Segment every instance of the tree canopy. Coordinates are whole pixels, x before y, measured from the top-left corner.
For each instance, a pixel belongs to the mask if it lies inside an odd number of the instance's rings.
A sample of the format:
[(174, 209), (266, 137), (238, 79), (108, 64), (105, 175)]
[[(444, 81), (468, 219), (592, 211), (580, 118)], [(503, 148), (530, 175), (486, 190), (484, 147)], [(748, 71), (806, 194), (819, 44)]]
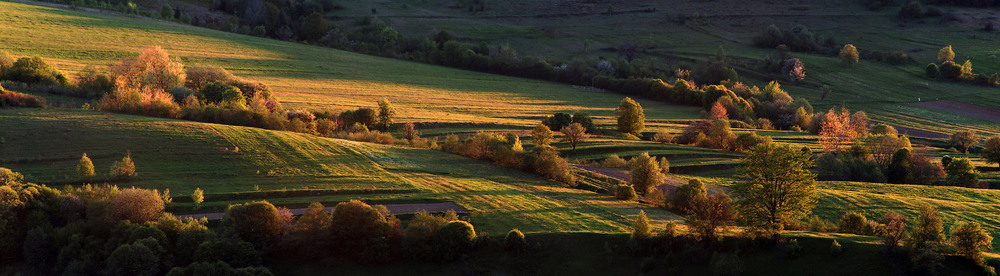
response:
[(787, 223), (798, 220), (809, 214), (816, 203), (814, 180), (817, 176), (808, 169), (814, 165), (809, 154), (786, 145), (764, 144), (753, 147), (742, 160), (743, 165), (739, 168), (738, 181), (732, 188), (732, 193), (738, 198), (737, 207), (751, 229), (771, 234), (776, 238)]

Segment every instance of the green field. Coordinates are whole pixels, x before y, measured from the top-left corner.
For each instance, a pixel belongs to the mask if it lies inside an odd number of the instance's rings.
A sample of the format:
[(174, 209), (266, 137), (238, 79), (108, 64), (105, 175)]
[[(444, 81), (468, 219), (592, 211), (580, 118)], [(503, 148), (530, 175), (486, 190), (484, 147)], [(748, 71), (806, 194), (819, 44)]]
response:
[[(680, 218), (662, 209), (616, 200), (610, 196), (566, 187), (530, 174), (440, 151), (368, 144), (295, 133), (78, 110), (38, 109), (0, 109), (0, 164), (25, 174), (26, 181), (51, 184), (57, 187), (62, 183), (80, 184), (82, 180), (75, 175), (75, 164), (84, 151), (91, 157), (98, 171), (96, 183), (106, 180), (111, 163), (130, 151), (136, 164), (138, 175), (134, 180), (111, 182), (120, 187), (171, 189), (171, 194), (179, 200), (169, 207), (190, 214), (193, 203), (186, 199), (197, 186), (206, 191), (206, 201), (201, 212), (220, 211), (228, 204), (256, 199), (265, 199), (282, 206), (304, 206), (311, 202), (323, 202), (329, 205), (352, 199), (362, 199), (370, 202), (413, 203), (452, 201), (468, 209), (478, 230), (494, 233), (504, 233), (513, 227), (529, 232), (581, 232), (614, 233), (624, 232), (639, 209), (644, 209), (655, 222)], [(227, 198), (228, 194), (240, 194), (243, 198), (236, 200)], [(374, 187), (376, 194), (363, 193), (367, 187)], [(316, 196), (302, 191), (331, 194)], [(255, 198), (255, 194), (271, 196), (266, 198)]]
[[(478, 230), (499, 235), (514, 227), (530, 233), (583, 232), (622, 236), (640, 208), (648, 213), (656, 225), (682, 217), (649, 205), (614, 200), (612, 196), (565, 187), (534, 175), (439, 151), (360, 143), (287, 132), (70, 109), (0, 109), (0, 165), (24, 173), (28, 181), (57, 185), (85, 183), (75, 176), (75, 163), (85, 151), (94, 161), (99, 177), (89, 182), (171, 190), (176, 200), (168, 210), (193, 214), (193, 204), (185, 198), (198, 186), (207, 192), (204, 211), (221, 211), (229, 204), (264, 198), (280, 206), (301, 207), (313, 201), (329, 205), (357, 198), (373, 203), (455, 202), (470, 210), (470, 220)], [(586, 111), (594, 115), (599, 129), (614, 129), (613, 114), (623, 95), (574, 88), (565, 84), (506, 77), (364, 55), (332, 49), (240, 35), (141, 18), (129, 18), (0, 1), (0, 49), (18, 57), (39, 55), (70, 74), (88, 65), (107, 66), (150, 45), (160, 45), (187, 66), (212, 65), (223, 67), (238, 76), (267, 83), (287, 108), (338, 111), (374, 105), (383, 96), (396, 104), (400, 122), (422, 123), (424, 136), (481, 131), (524, 131), (552, 112)], [(944, 133), (967, 127), (985, 134), (1000, 134), (1000, 124), (911, 106), (917, 98), (941, 98), (999, 108), (998, 89), (923, 79), (923, 67), (942, 45), (953, 44), (961, 57), (968, 56), (982, 73), (1000, 69), (989, 57), (997, 51), (989, 49), (1000, 37), (956, 26), (917, 22), (907, 26), (909, 36), (874, 28), (855, 33), (823, 24), (824, 20), (858, 13), (854, 27), (893, 24), (888, 11), (871, 12), (858, 5), (804, 4), (805, 10), (783, 6), (776, 19), (753, 18), (732, 20), (706, 13), (702, 23), (673, 24), (671, 17), (694, 14), (704, 3), (672, 9), (657, 3), (658, 12), (586, 17), (491, 17), (505, 14), (454, 15), (462, 9), (447, 9), (437, 1), (413, 2), (408, 8), (380, 2), (381, 17), (405, 33), (425, 35), (418, 31), (445, 29), (467, 38), (508, 42), (525, 55), (594, 59), (615, 53), (596, 50), (630, 39), (649, 45), (640, 62), (658, 62), (676, 68), (679, 59), (711, 57), (718, 45), (724, 45), (729, 57), (758, 59), (773, 51), (749, 46), (751, 36), (772, 22), (787, 28), (798, 17), (815, 32), (829, 34), (858, 46), (911, 52), (916, 61), (900, 67), (864, 60), (855, 68), (844, 68), (837, 57), (796, 53), (807, 65), (809, 77), (802, 83), (782, 85), (795, 97), (808, 99), (820, 111), (838, 105), (865, 111), (878, 122)], [(912, 223), (919, 204), (930, 204), (942, 211), (947, 229), (958, 220), (980, 221), (995, 236), (1000, 235), (1000, 192), (964, 188), (837, 182), (819, 183), (820, 203), (813, 213), (834, 222), (846, 211), (861, 211), (873, 220), (889, 210), (906, 214)], [(570, 152), (566, 143), (556, 143), (566, 158), (581, 163), (601, 161), (612, 153), (626, 157), (645, 153), (670, 158), (672, 171), (730, 186), (740, 153), (597, 135)], [(690, 122), (701, 118), (700, 108), (639, 99), (645, 110), (649, 134), (662, 129), (677, 135)], [(831, 238), (854, 239), (868, 257), (878, 255), (875, 239), (832, 234), (794, 233), (810, 241), (808, 247), (823, 253)], [(130, 151), (137, 165), (138, 177), (128, 181), (106, 179), (109, 165)], [(761, 131), (778, 141), (819, 150), (815, 135), (786, 131)], [(932, 155), (970, 156), (990, 180), (1000, 179), (1000, 173), (977, 157), (929, 147)], [(745, 261), (750, 272), (768, 271), (767, 263), (781, 258), (758, 253)], [(880, 259), (863, 265), (877, 275), (892, 269)], [(807, 269), (828, 258), (813, 256), (808, 261), (791, 264), (790, 269)], [(824, 102), (819, 99), (821, 84), (830, 85), (834, 91)], [(520, 9), (559, 14), (528, 2)], [(369, 5), (373, 0), (347, 4), (347, 12)], [(768, 80), (744, 77), (743, 82), (762, 86)], [(648, 0), (619, 9), (639, 9)], [(1000, 239), (996, 239), (992, 253), (1000, 253)], [(848, 267), (843, 259), (827, 267)], [(583, 52), (583, 41), (590, 41), (591, 52)], [(632, 29), (625, 26), (631, 21), (645, 22)], [(596, 241), (584, 250), (602, 250)], [(541, 260), (562, 261), (566, 258), (548, 256)]]

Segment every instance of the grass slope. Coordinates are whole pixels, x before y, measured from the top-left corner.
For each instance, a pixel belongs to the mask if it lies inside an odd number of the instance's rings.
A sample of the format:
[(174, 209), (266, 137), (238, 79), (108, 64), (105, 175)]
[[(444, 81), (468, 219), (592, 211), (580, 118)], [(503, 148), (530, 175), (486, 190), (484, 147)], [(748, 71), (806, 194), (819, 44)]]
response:
[[(107, 167), (130, 150), (140, 176), (132, 180), (112, 183), (122, 186), (163, 189), (169, 188), (177, 201), (170, 208), (190, 211), (191, 202), (185, 198), (198, 186), (208, 193), (204, 211), (219, 211), (227, 204), (265, 198), (279, 205), (300, 206), (316, 201), (329, 204), (354, 199), (376, 202), (406, 202), (453, 201), (470, 210), (471, 220), (481, 232), (503, 233), (512, 228), (519, 228), (527, 232), (580, 232), (615, 233), (626, 232), (634, 216), (640, 208), (646, 210), (652, 220), (661, 222), (679, 217), (666, 211), (618, 201), (607, 195), (569, 188), (526, 173), (440, 151), (367, 144), (295, 133), (79, 110), (27, 109), (2, 109), (0, 116), (0, 165), (24, 173), (27, 181), (42, 183), (82, 183), (75, 174), (75, 165), (81, 154), (87, 152), (98, 170), (98, 183), (107, 178)], [(367, 187), (374, 187), (375, 193), (363, 192)]]

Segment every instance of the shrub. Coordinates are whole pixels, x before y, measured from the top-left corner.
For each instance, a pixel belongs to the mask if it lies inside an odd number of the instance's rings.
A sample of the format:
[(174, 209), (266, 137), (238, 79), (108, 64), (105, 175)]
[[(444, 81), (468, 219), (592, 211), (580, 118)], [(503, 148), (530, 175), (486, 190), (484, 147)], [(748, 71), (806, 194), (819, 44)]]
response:
[(666, 131), (659, 131), (654, 135), (653, 140), (654, 141), (664, 144), (672, 143), (674, 139), (673, 135)]
[(795, 259), (801, 256), (802, 252), (802, 248), (797, 241), (797, 239), (790, 239), (784, 243), (784, 250), (787, 257), (791, 259)]
[(841, 244), (838, 241), (834, 240), (831, 245), (830, 250), (832, 256), (836, 257), (842, 255), (843, 251)]
[(616, 185), (615, 196), (616, 198), (622, 200), (631, 200), (636, 198), (637, 196), (635, 191), (631, 185), (620, 184), (622, 185)]
[(165, 3), (161, 7), (159, 13), (161, 18), (165, 19), (170, 20), (174, 19), (174, 10), (170, 5)]
[(217, 82), (228, 83), (237, 80), (237, 78), (229, 72), (222, 68), (213, 66), (193, 66), (185, 69), (186, 77), (186, 81), (184, 85), (186, 87), (196, 91), (200, 90), (206, 85), (213, 82)]
[(592, 133), (596, 130), (592, 119), (589, 114), (581, 111), (576, 111), (572, 116), (572, 123), (578, 123), (586, 129), (588, 133)]
[(620, 157), (616, 154), (613, 154), (608, 157), (602, 162), (602, 166), (613, 168), (624, 168), (627, 164), (626, 160)]
[(165, 275), (172, 276), (185, 276), (208, 275), (235, 275), (272, 276), (274, 275), (268, 268), (260, 266), (251, 267), (235, 268), (223, 261), (218, 261), (213, 263), (207, 262), (202, 262), (192, 263), (183, 267), (174, 267)]
[(900, 10), (898, 16), (904, 19), (916, 19), (924, 16), (924, 9), (922, 4), (918, 1), (911, 1), (907, 3), (900, 6)]
[(457, 220), (446, 223), (436, 230), (434, 237), (435, 245), (438, 249), (439, 257), (444, 261), (450, 261), (455, 259), (460, 255), (472, 247), (476, 238), (476, 234), (472, 225), (465, 221)]
[(549, 127), (550, 130), (559, 130), (573, 123), (572, 115), (566, 113), (558, 112), (548, 117), (543, 120), (542, 123)]
[(48, 65), (41, 57), (35, 56), (21, 58), (14, 62), (10, 68), (4, 70), (3, 79), (31, 84), (40, 84), (65, 86), (68, 81), (64, 74)]
[(948, 79), (952, 79), (952, 80), (956, 79), (960, 77), (962, 72), (962, 66), (957, 64), (952, 61), (944, 61), (939, 68), (940, 72), (939, 76)]
[(842, 216), (840, 222), (838, 231), (842, 233), (848, 233), (861, 235), (866, 234), (864, 230), (868, 222), (867, 218), (863, 215), (857, 212), (849, 211)]
[(940, 72), (938, 65), (934, 63), (931, 63), (927, 65), (925, 69), (925, 73), (928, 78), (936, 78), (939, 76)]
[(574, 187), (576, 183), (576, 175), (572, 173), (571, 167), (566, 159), (560, 157), (556, 151), (552, 150), (542, 150), (535, 158), (532, 164), (536, 172), (546, 178), (567, 184)]
[(130, 178), (136, 176), (136, 168), (134, 163), (131, 158), (131, 154), (128, 154), (119, 161), (114, 162), (111, 167), (110, 171), (110, 175), (114, 178), (121, 179), (125, 179)]
[(23, 107), (40, 108), (45, 106), (45, 100), (42, 98), (21, 93), (11, 91), (7, 91), (0, 87), (0, 108), (15, 107)]
[(883, 242), (886, 246), (887, 251), (892, 251), (906, 235), (906, 218), (900, 214), (892, 212), (888, 212), (883, 215), (882, 221), (884, 225)]
[(245, 106), (246, 102), (241, 91), (234, 86), (219, 82), (211, 82), (205, 85), (199, 90), (196, 95), (202, 102), (210, 104), (234, 104), (238, 106)]
[(743, 262), (740, 260), (738, 252), (728, 252), (730, 253), (715, 252), (710, 260), (712, 276), (743, 275), (744, 269)]
[(92, 65), (88, 65), (77, 74), (78, 82), (78, 86), (80, 91), (80, 95), (89, 98), (98, 98), (103, 95), (110, 92), (114, 89), (114, 84), (111, 78), (107, 74), (100, 72)]
[(659, 166), (661, 170), (662, 173), (665, 174), (669, 173), (670, 163), (667, 159), (666, 157), (661, 157), (659, 162)]
[(516, 251), (514, 252), (522, 251), (526, 249), (528, 245), (524, 234), (518, 229), (511, 229), (505, 237), (504, 244), (505, 249), (509, 251)]
[(951, 45), (948, 45), (939, 50), (938, 57), (938, 61), (942, 63), (951, 62), (955, 61), (954, 60), (955, 54), (953, 50)]
[(818, 232), (825, 232), (836, 231), (838, 227), (833, 223), (822, 219), (817, 216), (813, 216), (809, 218), (807, 225), (809, 231)]
[(223, 224), (233, 231), (240, 238), (251, 243), (257, 248), (265, 249), (276, 244), (284, 233), (288, 225), (280, 215), (277, 207), (266, 201), (255, 201), (242, 204), (235, 204), (229, 206), (223, 219)]
[(106, 94), (100, 101), (98, 106), (100, 110), (152, 116), (168, 118), (177, 118), (180, 111), (180, 107), (174, 100), (173, 96), (160, 90), (153, 90), (146, 88), (140, 89), (116, 89), (111, 93)]

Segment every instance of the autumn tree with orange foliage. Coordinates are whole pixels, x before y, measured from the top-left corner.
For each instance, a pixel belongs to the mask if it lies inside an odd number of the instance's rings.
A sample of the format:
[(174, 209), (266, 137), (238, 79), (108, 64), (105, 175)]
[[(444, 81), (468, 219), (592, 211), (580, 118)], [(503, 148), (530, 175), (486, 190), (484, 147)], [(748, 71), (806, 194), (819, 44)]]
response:
[(711, 108), (710, 113), (710, 119), (714, 120), (719, 119), (728, 119), (728, 112), (726, 108), (720, 103), (716, 101)]
[(820, 129), (819, 134), (821, 137), (819, 141), (825, 151), (839, 151), (847, 146), (855, 139), (863, 137), (867, 134), (868, 117), (862, 112), (857, 112), (852, 116), (847, 109), (841, 108), (839, 112), (831, 108), (824, 116), (820, 124)]
[(186, 76), (182, 63), (170, 59), (168, 53), (159, 46), (150, 46), (142, 49), (140, 55), (135, 58), (123, 58), (120, 63), (112, 67), (112, 75), (117, 89), (124, 90), (143, 88), (165, 91), (173, 87), (184, 85)]

